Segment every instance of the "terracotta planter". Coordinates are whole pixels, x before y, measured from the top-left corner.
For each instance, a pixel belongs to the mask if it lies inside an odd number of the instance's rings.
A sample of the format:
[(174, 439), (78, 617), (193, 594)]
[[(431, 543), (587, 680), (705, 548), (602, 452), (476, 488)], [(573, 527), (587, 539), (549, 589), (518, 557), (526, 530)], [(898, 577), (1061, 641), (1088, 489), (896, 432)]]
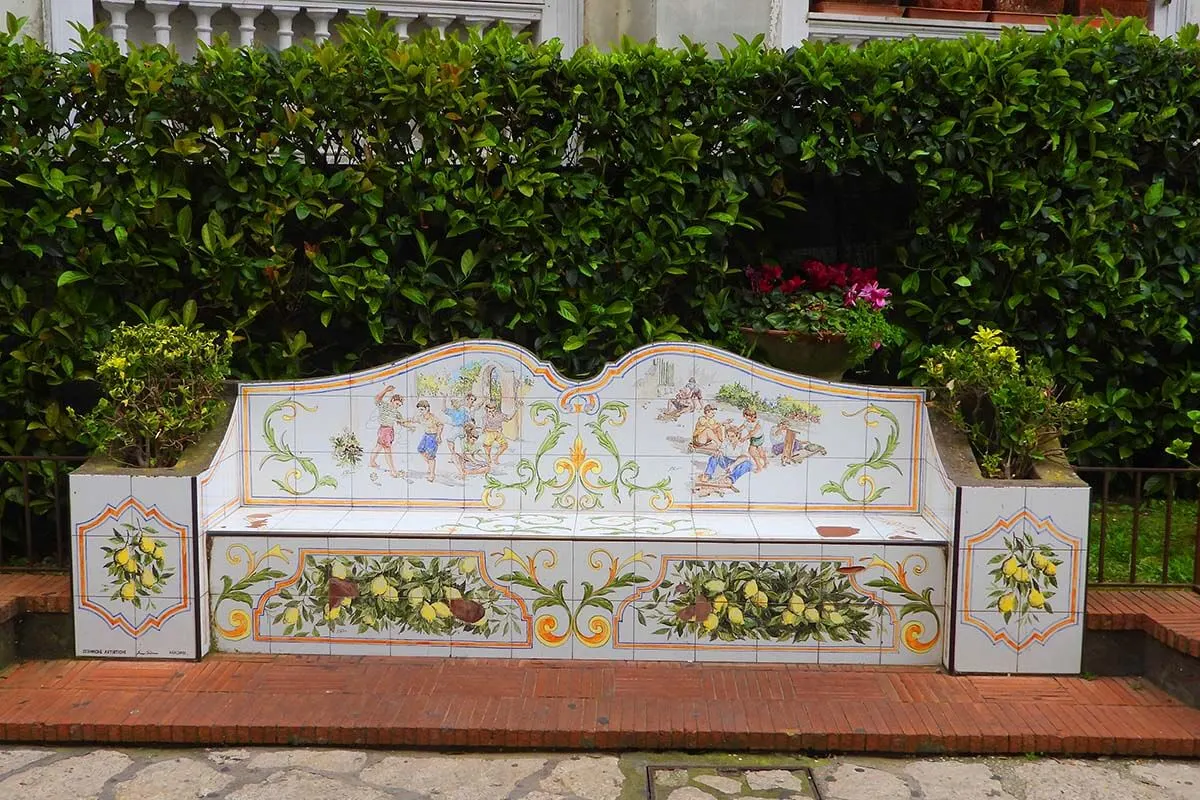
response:
[(1151, 8), (1148, 0), (1077, 0), (1077, 14), (1084, 17), (1101, 16), (1102, 11), (1106, 10), (1115, 17), (1139, 17), (1149, 20)]
[(1057, 16), (1044, 14), (994, 11), (989, 15), (989, 21), (1006, 25), (1016, 26), (1033, 25), (1048, 25)]
[(988, 14), (983, 8), (984, 0), (916, 0), (913, 6), (909, 7), (906, 12), (906, 17), (920, 19), (941, 19), (965, 21), (986, 21)]
[(742, 327), (741, 332), (753, 345), (761, 351), (766, 361), (777, 368), (826, 380), (838, 381), (854, 364), (850, 348), (842, 335), (835, 335), (820, 339), (813, 334), (773, 330), (757, 331), (749, 327)]
[(991, 0), (989, 4), (992, 11), (1008, 15), (1018, 15), (1031, 16), (1039, 19), (1045, 16), (1056, 16), (1062, 13), (1064, 8), (1064, 0)]
[(904, 10), (899, 4), (886, 2), (878, 3), (865, 0), (858, 2), (851, 0), (825, 0), (813, 4), (812, 11), (820, 13), (826, 13), (863, 16), (876, 16), (899, 17), (903, 15)]

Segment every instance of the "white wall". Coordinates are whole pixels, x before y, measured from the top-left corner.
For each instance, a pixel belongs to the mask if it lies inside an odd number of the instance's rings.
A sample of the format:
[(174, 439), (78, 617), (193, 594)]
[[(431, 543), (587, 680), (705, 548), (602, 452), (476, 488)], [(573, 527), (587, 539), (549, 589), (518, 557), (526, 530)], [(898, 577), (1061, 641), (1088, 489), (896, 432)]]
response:
[(761, 33), (766, 33), (770, 25), (770, 0), (585, 0), (585, 41), (606, 50), (626, 35), (640, 41), (656, 40), (662, 47), (680, 46), (680, 36), (685, 35), (691, 40), (705, 43), (713, 55), (717, 53), (716, 43), (733, 45), (735, 33), (750, 39)]
[(22, 34), (38, 39), (42, 38), (44, 34), (43, 21), (43, 0), (0, 0), (0, 30), (4, 27), (8, 12), (18, 17), (28, 17), (22, 30)]

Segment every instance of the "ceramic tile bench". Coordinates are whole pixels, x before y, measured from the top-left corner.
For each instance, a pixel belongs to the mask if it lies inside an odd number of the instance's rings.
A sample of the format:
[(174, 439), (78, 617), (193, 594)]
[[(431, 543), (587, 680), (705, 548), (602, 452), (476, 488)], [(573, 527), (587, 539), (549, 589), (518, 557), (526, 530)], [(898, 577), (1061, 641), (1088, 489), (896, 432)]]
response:
[[(518, 346), (475, 340), (435, 349), (398, 363), (347, 376), (298, 382), (243, 383), (217, 455), (194, 478), (194, 511), (136, 475), (98, 489), (85, 484), (87, 469), (73, 476), (73, 512), (79, 547), (77, 626), (82, 655), (198, 656), (212, 649), (238, 652), (907, 664), (942, 664), (966, 671), (1077, 672), (1082, 612), (1081, 544), (1086, 536), (1086, 488), (1082, 527), (1054, 523), (1027, 486), (986, 487), (950, 477), (918, 390), (829, 383), (778, 371), (707, 346), (667, 343), (641, 348), (587, 381), (571, 382)], [(151, 558), (181, 589), (135, 588), (138, 608), (121, 608), (125, 574), (114, 553), (124, 542), (135, 560)], [(1039, 571), (1041, 593), (1030, 605), (1030, 573), (1035, 566), (1062, 573), (1054, 592)]]

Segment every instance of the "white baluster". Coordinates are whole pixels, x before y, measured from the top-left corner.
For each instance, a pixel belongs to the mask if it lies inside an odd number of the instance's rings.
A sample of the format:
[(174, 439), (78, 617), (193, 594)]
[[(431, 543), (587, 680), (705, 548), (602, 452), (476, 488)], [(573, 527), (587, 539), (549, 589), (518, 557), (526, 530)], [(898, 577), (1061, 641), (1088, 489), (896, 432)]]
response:
[(489, 26), (495, 21), (495, 17), (471, 16), (463, 16), (464, 23), (468, 28), (477, 29), (480, 34), (484, 33)]
[(314, 27), (314, 35), (315, 41), (319, 44), (323, 43), (330, 38), (329, 23), (337, 14), (336, 10), (320, 9), (307, 9), (306, 12), (309, 18), (313, 21)]
[(444, 38), (448, 26), (454, 22), (455, 17), (449, 16), (442, 16), (426, 15), (424, 19), (427, 25), (431, 28), (438, 31), (439, 35)]
[(198, 40), (207, 45), (211, 45), (213, 29), (212, 24), (212, 17), (223, 7), (218, 3), (205, 3), (189, 2), (188, 5), (196, 19), (195, 31)]
[(271, 9), (278, 21), (278, 48), (282, 50), (292, 46), (294, 37), (293, 22), (294, 17), (301, 9), (297, 6), (272, 6)]
[(408, 26), (417, 19), (415, 16), (393, 16), (389, 15), (389, 18), (394, 21), (395, 26), (395, 30), (399, 38), (403, 41), (409, 38)]
[(127, 12), (135, 6), (132, 0), (102, 0), (101, 6), (110, 13), (110, 29), (113, 40), (117, 43), (122, 53), (128, 53), (128, 31)]
[(240, 38), (239, 45), (242, 47), (250, 47), (254, 45), (255, 35), (256, 31), (255, 20), (262, 12), (262, 8), (235, 7), (234, 10), (239, 19), (239, 34)]
[(507, 18), (501, 18), (499, 21), (505, 24), (514, 35), (521, 33), (529, 24), (529, 21), (525, 19)]
[(155, 40), (157, 44), (165, 46), (170, 45), (171, 35), (171, 28), (170, 15), (179, 5), (168, 2), (146, 2), (145, 7), (154, 17)]

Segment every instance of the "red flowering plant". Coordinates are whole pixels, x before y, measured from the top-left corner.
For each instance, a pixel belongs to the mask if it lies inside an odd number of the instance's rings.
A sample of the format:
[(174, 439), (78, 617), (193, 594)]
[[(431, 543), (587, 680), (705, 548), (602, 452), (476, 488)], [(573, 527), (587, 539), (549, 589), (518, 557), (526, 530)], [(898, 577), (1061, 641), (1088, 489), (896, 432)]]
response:
[(879, 285), (876, 269), (854, 267), (847, 264), (828, 264), (815, 260), (803, 261), (798, 273), (785, 277), (781, 265), (770, 263), (745, 269), (748, 281), (738, 323), (759, 332), (770, 330), (796, 334), (814, 335), (819, 339), (843, 339), (849, 347), (855, 364), (862, 363), (877, 349), (902, 343), (904, 339), (903, 331), (887, 321), (885, 312), (890, 304), (891, 291)]

